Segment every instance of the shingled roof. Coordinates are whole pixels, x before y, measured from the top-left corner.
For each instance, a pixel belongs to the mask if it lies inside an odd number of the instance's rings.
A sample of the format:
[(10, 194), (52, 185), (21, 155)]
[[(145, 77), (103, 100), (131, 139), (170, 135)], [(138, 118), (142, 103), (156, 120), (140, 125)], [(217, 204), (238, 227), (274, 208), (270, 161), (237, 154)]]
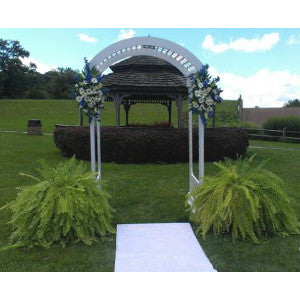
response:
[(178, 94), (187, 94), (186, 80), (183, 74), (175, 67), (171, 64), (159, 58), (148, 56), (135, 56), (122, 61), (111, 66), (113, 73), (106, 75), (104, 81), (104, 85), (108, 87), (111, 92), (127, 93), (132, 98), (164, 98)]

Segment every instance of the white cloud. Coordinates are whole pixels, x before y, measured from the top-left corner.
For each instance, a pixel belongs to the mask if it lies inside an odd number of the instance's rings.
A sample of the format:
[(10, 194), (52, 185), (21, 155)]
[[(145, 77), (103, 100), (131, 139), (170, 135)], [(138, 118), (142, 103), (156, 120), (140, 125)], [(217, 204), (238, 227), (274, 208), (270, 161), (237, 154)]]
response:
[(79, 39), (85, 42), (92, 43), (98, 42), (97, 41), (97, 39), (93, 37), (91, 37), (85, 34), (79, 33), (81, 34), (78, 34)]
[(237, 51), (251, 52), (260, 51), (265, 51), (270, 49), (279, 42), (280, 38), (278, 33), (271, 33), (269, 34), (265, 34), (260, 38), (247, 39), (243, 37), (230, 42), (231, 43), (222, 43), (216, 44), (214, 40), (213, 36), (207, 34), (202, 44), (202, 48), (210, 50), (215, 53), (221, 53), (231, 49)]
[(282, 71), (271, 71), (267, 69), (262, 69), (250, 76), (239, 76), (232, 73), (220, 72), (213, 68), (210, 68), (210, 73), (214, 76), (220, 76), (220, 85), (223, 90), (221, 95), (223, 99), (234, 100), (238, 99), (239, 95), (241, 94), (244, 101), (244, 107), (253, 107), (257, 106), (262, 107), (282, 107), (285, 101), (292, 99), (300, 98), (300, 75), (292, 74), (288, 70)]
[(125, 39), (132, 38), (134, 36), (136, 32), (132, 29), (124, 30), (126, 29), (121, 29), (119, 34), (116, 40), (117, 41), (119, 41)]
[(34, 63), (37, 67), (37, 69), (36, 69), (38, 72), (43, 74), (49, 71), (57, 69), (57, 66), (50, 66), (43, 63), (33, 58), (27, 57), (25, 58), (20, 58), (20, 59), (24, 65), (28, 66), (31, 64), (29, 63)]
[(290, 35), (287, 42), (288, 44), (289, 45), (300, 44), (300, 35), (299, 33), (298, 37), (294, 35)]

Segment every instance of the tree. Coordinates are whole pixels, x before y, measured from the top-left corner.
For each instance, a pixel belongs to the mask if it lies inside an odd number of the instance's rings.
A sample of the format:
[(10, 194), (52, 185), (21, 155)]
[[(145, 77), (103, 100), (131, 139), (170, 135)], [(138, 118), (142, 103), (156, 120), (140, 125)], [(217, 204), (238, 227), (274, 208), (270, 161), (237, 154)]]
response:
[(293, 99), (295, 100), (290, 100), (285, 103), (283, 107), (300, 107), (300, 100), (298, 99)]
[(29, 57), (29, 52), (24, 49), (23, 48), (18, 41), (10, 40), (6, 40), (0, 39), (0, 97), (5, 98), (13, 98), (22, 97), (24, 92), (26, 89), (26, 73), (31, 72), (33, 67), (33, 65), (30, 67), (24, 66), (20, 59), (22, 58)]
[(41, 99), (45, 98), (60, 99), (71, 99), (75, 76), (80, 73), (69, 68), (62, 68), (42, 74), (37, 72), (36, 65), (32, 63), (28, 66), (24, 65), (20, 59), (29, 57), (29, 52), (22, 47), (18, 41), (0, 39), (0, 98), (18, 98)]
[(44, 74), (44, 79), (46, 83), (45, 88), (45, 90), (49, 96), (49, 98), (56, 99), (70, 99), (71, 97), (74, 84), (74, 77), (80, 73), (69, 68), (58, 68), (58, 69), (54, 71), (50, 71)]

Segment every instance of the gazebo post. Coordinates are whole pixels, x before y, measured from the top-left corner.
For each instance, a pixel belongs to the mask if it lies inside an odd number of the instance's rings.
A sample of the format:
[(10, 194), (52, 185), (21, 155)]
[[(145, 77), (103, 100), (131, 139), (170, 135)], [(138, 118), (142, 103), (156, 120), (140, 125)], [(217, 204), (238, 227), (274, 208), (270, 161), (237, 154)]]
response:
[(177, 95), (179, 96), (176, 96), (177, 111), (178, 123), (178, 129), (181, 129), (182, 127), (182, 114), (183, 100), (183, 96), (181, 95)]
[(83, 118), (82, 109), (83, 108), (79, 107), (79, 126), (83, 126)]
[(123, 100), (123, 104), (125, 112), (125, 125), (128, 126), (129, 124), (129, 114), (130, 106), (131, 106), (128, 99), (127, 101), (126, 99), (125, 103)]
[(110, 95), (113, 100), (114, 100), (115, 108), (116, 125), (116, 127), (120, 127), (120, 110), (121, 102), (123, 97), (119, 94), (112, 94)]
[(168, 122), (169, 127), (171, 127), (171, 120), (172, 106), (172, 101), (169, 101), (168, 110), (169, 117)]

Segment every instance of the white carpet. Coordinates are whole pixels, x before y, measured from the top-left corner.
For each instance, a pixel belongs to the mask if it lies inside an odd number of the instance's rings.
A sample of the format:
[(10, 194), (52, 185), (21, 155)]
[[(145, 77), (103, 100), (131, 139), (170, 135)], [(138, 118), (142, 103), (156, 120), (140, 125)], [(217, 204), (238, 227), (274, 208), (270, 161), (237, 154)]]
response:
[(215, 270), (206, 256), (197, 240), (189, 223), (155, 223), (153, 224), (127, 224), (117, 225), (116, 257), (115, 264), (115, 272), (214, 272)]

